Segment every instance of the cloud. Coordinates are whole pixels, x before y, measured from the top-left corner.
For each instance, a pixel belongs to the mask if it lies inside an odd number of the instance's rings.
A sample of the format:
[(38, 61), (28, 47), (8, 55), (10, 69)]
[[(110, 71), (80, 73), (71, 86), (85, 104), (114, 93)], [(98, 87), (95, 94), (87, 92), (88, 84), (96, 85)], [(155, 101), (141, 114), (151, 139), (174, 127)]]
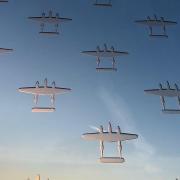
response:
[(127, 132), (134, 133), (138, 134), (138, 139), (134, 141), (132, 141), (133, 146), (134, 144), (135, 151), (128, 155), (128, 157), (132, 158), (133, 162), (134, 163), (148, 173), (156, 173), (161, 171), (161, 168), (155, 165), (155, 164), (152, 160), (156, 154), (156, 150), (154, 146), (147, 141), (145, 137), (144, 137), (136, 126), (136, 122), (128, 106), (123, 98), (115, 94), (111, 95), (107, 90), (101, 88), (98, 94), (100, 98), (109, 112), (113, 119), (117, 120), (112, 123), (115, 124), (120, 125), (123, 130), (121, 131)]
[(148, 164), (144, 166), (144, 170), (149, 173), (159, 173), (161, 170), (159, 167), (150, 165), (151, 164)]
[(155, 148), (149, 143), (146, 140), (140, 132), (136, 126), (135, 121), (131, 112), (130, 111), (130, 110), (122, 97), (116, 96), (117, 95), (111, 96), (105, 89), (101, 89), (99, 95), (101, 99), (104, 103), (106, 107), (115, 121), (113, 121), (114, 123), (119, 124), (124, 131), (128, 132), (137, 133), (139, 136), (138, 141), (135, 143), (134, 144), (136, 149), (141, 151), (145, 153), (150, 155), (154, 155), (155, 153)]

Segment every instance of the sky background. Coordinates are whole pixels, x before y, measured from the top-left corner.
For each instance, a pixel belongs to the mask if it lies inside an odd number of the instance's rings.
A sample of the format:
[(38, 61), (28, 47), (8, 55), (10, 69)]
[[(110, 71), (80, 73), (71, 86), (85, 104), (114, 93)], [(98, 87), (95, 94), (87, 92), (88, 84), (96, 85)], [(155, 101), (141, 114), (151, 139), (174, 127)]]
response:
[[(41, 174), (43, 180), (48, 177), (52, 180), (90, 180), (94, 179), (105, 180), (112, 178), (116, 180), (129, 180), (133, 179), (144, 180), (170, 180), (180, 176), (179, 172), (180, 160), (180, 144), (179, 140), (180, 134), (180, 117), (176, 115), (166, 115), (161, 113), (159, 97), (144, 95), (144, 89), (158, 88), (158, 82), (165, 83), (168, 79), (172, 86), (175, 82), (180, 85), (179, 73), (180, 57), (179, 45), (180, 39), (179, 33), (180, 29), (179, 25), (167, 28), (169, 39), (149, 39), (148, 34), (148, 29), (135, 24), (133, 20), (143, 19), (154, 14), (172, 20), (179, 21), (179, 16), (180, 0), (112, 0), (113, 8), (98, 8), (93, 6), (93, 0), (9, 0), (9, 3), (0, 5), (0, 20), (1, 24), (0, 33), (0, 47), (13, 48), (13, 53), (0, 55), (0, 81), (1, 85), (0, 102), (0, 180), (25, 180), (29, 177), (33, 180), (37, 174)], [(123, 143), (123, 156), (127, 162), (121, 164), (102, 164), (98, 163), (99, 153), (99, 142), (87, 142), (81, 139), (81, 134), (93, 131), (88, 126), (108, 125), (108, 121), (112, 121), (113, 129), (119, 124), (123, 132), (138, 133), (139, 139)], [(32, 96), (18, 93), (17, 88), (24, 86), (33, 86), (37, 80), (42, 84), (47, 77), (49, 82), (56, 81), (57, 86), (72, 88), (72, 93), (58, 96), (56, 102), (56, 113), (31, 113), (32, 101)], [(113, 45), (116, 49), (130, 52), (129, 56), (117, 58), (118, 73), (97, 73), (95, 69), (96, 65), (95, 58), (80, 54), (84, 50), (94, 50), (98, 44), (101, 48), (105, 42), (109, 47)], [(62, 25), (60, 35), (52, 37), (38, 35), (39, 25), (27, 19), (28, 16), (37, 16), (52, 9), (54, 13), (59, 12), (60, 16), (72, 18), (73, 21)], [(116, 153), (115, 144), (105, 144), (105, 153), (110, 156)], [(40, 104), (50, 103), (48, 98), (40, 98)], [(177, 106), (176, 99), (167, 101), (173, 107)]]

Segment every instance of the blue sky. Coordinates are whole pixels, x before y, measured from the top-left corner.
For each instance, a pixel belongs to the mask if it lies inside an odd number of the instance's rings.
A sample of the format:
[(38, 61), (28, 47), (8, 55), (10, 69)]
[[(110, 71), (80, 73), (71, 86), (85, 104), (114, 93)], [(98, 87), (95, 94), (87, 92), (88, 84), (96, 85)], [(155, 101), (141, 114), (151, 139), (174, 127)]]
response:
[[(167, 28), (169, 39), (149, 39), (148, 34), (148, 29), (134, 24), (134, 20), (157, 14), (171, 20), (179, 21), (179, 12), (180, 2), (176, 0), (172, 1), (168, 0), (112, 0), (113, 8), (103, 9), (92, 6), (94, 0), (30, 0), (9, 0), (9, 3), (0, 5), (0, 16), (1, 26), (0, 30), (1, 38), (0, 47), (14, 48), (14, 53), (1, 55), (0, 76), (1, 87), (0, 102), (0, 179), (9, 180), (23, 180), (29, 177), (34, 180), (35, 175), (40, 173), (44, 179), (48, 177), (54, 180), (63, 179), (67, 180), (76, 179), (98, 179), (102, 180), (111, 178), (127, 180), (135, 178), (141, 180), (146, 179), (162, 180), (174, 179), (179, 176), (180, 146), (178, 139), (180, 135), (180, 123), (178, 115), (165, 115), (160, 112), (160, 103), (158, 97), (145, 95), (143, 89), (156, 88), (159, 82), (165, 83), (167, 79), (172, 84), (176, 83), (180, 85), (179, 74), (179, 60), (180, 56), (179, 45), (179, 25)], [(101, 164), (97, 162), (99, 156), (98, 143), (86, 142), (81, 139), (81, 134), (91, 130), (89, 126), (107, 125), (110, 120), (115, 128), (119, 124), (123, 132), (130, 132), (139, 134), (139, 140), (123, 143), (123, 155), (126, 160), (124, 164), (113, 165)], [(32, 96), (18, 93), (17, 88), (24, 86), (33, 86), (38, 79), (43, 84), (44, 78), (48, 78), (49, 82), (55, 81), (58, 86), (73, 88), (71, 93), (57, 97), (56, 104), (57, 112), (49, 114), (31, 114)], [(118, 58), (118, 73), (99, 73), (95, 72), (96, 63), (93, 57), (82, 55), (80, 51), (95, 49), (98, 44), (102, 47), (105, 42), (109, 47), (113, 45), (116, 49), (130, 52), (129, 56)], [(72, 18), (73, 21), (62, 25), (60, 35), (56, 37), (45, 37), (38, 34), (39, 25), (28, 20), (28, 16), (39, 16), (43, 11), (47, 11), (59, 12), (60, 16)], [(114, 153), (114, 145), (107, 144), (105, 153), (110, 154)], [(169, 104), (176, 105), (170, 99)], [(48, 100), (41, 98), (43, 103)]]

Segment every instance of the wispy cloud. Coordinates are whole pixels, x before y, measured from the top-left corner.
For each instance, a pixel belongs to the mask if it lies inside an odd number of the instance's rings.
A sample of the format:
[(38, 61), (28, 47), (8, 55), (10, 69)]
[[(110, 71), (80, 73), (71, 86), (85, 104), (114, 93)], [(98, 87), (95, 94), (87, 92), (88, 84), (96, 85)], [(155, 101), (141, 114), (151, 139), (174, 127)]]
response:
[(111, 114), (114, 120), (113, 122), (120, 125), (124, 131), (132, 132), (133, 133), (137, 133), (139, 136), (137, 143), (134, 143), (135, 147), (139, 150), (141, 150), (146, 153), (150, 155), (153, 155), (155, 152), (155, 148), (150, 144), (149, 144), (140, 132), (136, 126), (135, 120), (128, 106), (125, 102), (125, 101), (122, 97), (115, 95), (113, 95), (113, 96), (104, 89), (101, 89), (100, 93), (99, 91), (99, 95), (101, 99), (104, 103), (107, 109)]
[(134, 146), (135, 150), (135, 152), (131, 152), (131, 154), (129, 155), (138, 166), (143, 166), (140, 168), (142, 168), (148, 173), (156, 173), (161, 171), (161, 168), (155, 165), (155, 163), (152, 163), (152, 159), (153, 159), (156, 153), (156, 150), (154, 146), (147, 141), (145, 137), (141, 134), (140, 130), (136, 127), (136, 122), (131, 111), (123, 98), (118, 95), (108, 93), (108, 91), (102, 88), (101, 87), (98, 94), (100, 98), (104, 103), (105, 106), (111, 115), (113, 119), (113, 124), (120, 125), (123, 131), (125, 132), (129, 132), (138, 134), (138, 139), (132, 142)]
[(144, 170), (148, 173), (157, 173), (161, 172), (161, 170), (158, 166), (154, 166), (151, 164), (147, 164), (144, 166)]

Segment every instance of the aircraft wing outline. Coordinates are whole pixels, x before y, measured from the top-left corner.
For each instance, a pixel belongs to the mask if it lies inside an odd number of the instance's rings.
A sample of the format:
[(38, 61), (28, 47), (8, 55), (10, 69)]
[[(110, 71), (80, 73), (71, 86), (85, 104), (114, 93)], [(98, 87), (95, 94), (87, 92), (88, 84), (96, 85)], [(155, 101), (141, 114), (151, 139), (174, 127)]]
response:
[(40, 87), (23, 87), (18, 89), (18, 91), (24, 93), (29, 94), (33, 94), (46, 95), (61, 94), (63, 94), (72, 90), (69, 88), (53, 87), (46, 86), (48, 87), (40, 86), (38, 86)]
[(108, 7), (112, 7), (112, 4), (106, 3), (94, 3), (95, 6)]
[(138, 135), (136, 134), (122, 133), (118, 134), (117, 132), (111, 132), (113, 133), (105, 132), (101, 133), (97, 132), (98, 133), (86, 133), (82, 135), (82, 139), (83, 138), (86, 140), (93, 141), (97, 140), (101, 141), (99, 140), (103, 141), (112, 142), (123, 141), (137, 139), (138, 137)]
[(13, 49), (9, 48), (0, 48), (0, 53), (13, 51)]
[(173, 97), (180, 96), (180, 91), (178, 91), (175, 89), (171, 89), (173, 88), (169, 89), (154, 89), (144, 90), (145, 93), (150, 94), (161, 96)]
[(71, 18), (67, 18), (55, 17), (46, 17), (38, 16), (36, 17), (28, 17), (28, 19), (34, 20), (39, 22), (43, 22), (46, 23), (44, 22), (53, 23), (59, 23), (63, 22), (72, 21), (72, 19)]
[(178, 23), (175, 21), (168, 21), (164, 20), (166, 21), (158, 20), (154, 20), (150, 19), (152, 20), (138, 20), (134, 22), (139, 24), (146, 25), (155, 25), (153, 26), (165, 24), (166, 25), (174, 25)]
[(91, 56), (102, 57), (115, 57), (123, 55), (127, 55), (130, 53), (123, 51), (125, 52), (121, 51), (113, 51), (107, 50), (109, 51), (104, 51), (100, 50), (102, 51), (82, 51), (83, 54), (86, 54)]

